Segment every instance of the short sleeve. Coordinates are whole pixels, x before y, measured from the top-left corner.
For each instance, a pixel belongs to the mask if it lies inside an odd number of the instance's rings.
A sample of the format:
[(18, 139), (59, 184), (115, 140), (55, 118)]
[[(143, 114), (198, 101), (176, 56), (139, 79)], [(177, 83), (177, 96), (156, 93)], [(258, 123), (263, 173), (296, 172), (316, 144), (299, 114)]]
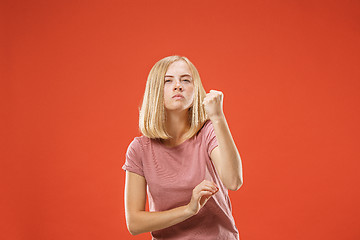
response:
[(126, 154), (125, 163), (122, 167), (123, 170), (132, 172), (142, 176), (144, 176), (142, 160), (143, 152), (141, 144), (137, 138), (135, 137), (133, 141), (128, 146)]
[(213, 126), (210, 120), (207, 120), (209, 121), (204, 124), (206, 124), (204, 127), (204, 133), (207, 149), (207, 151), (209, 156), (209, 158), (212, 151), (218, 144), (215, 133)]

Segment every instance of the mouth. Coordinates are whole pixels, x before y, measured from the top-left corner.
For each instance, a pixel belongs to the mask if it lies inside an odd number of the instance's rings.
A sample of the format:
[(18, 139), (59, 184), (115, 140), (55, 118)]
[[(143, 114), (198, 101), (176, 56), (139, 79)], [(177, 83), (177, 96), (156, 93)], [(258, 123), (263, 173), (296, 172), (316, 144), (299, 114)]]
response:
[(177, 94), (172, 97), (172, 98), (177, 99), (181, 99), (185, 97), (181, 96), (183, 95)]

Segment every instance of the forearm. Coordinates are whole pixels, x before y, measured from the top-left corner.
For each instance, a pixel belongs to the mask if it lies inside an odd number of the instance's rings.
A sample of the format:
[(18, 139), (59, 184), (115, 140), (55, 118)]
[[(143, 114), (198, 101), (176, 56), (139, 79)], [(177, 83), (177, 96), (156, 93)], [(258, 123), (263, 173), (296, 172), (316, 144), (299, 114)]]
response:
[(242, 184), (242, 167), (241, 158), (232, 136), (225, 117), (224, 115), (211, 119), (212, 123), (218, 143), (219, 149), (221, 154), (221, 158), (219, 169), (221, 170), (220, 175), (221, 175), (225, 185), (237, 185)]
[(139, 211), (129, 212), (127, 214), (127, 220), (128, 228), (131, 234), (135, 235), (146, 232), (150, 232), (163, 229), (172, 226), (185, 220), (189, 218), (194, 215), (189, 209), (187, 205), (179, 207), (170, 210), (158, 212)]

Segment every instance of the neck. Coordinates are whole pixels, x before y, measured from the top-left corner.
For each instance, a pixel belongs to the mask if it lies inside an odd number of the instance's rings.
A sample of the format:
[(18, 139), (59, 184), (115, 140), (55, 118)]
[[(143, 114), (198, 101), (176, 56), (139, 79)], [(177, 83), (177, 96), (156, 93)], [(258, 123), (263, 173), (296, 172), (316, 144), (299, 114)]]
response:
[(177, 112), (169, 111), (167, 112), (166, 125), (166, 129), (172, 138), (173, 139), (169, 139), (170, 142), (176, 142), (180, 140), (182, 140), (183, 135), (189, 130), (190, 126), (189, 122), (188, 121), (188, 115), (189, 113), (187, 109), (185, 110), (180, 112), (176, 111)]

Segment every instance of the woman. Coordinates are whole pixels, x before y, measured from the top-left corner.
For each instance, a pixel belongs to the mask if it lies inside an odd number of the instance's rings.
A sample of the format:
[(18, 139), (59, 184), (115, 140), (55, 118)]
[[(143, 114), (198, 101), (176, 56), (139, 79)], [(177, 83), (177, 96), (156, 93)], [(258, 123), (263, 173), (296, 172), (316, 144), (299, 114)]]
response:
[[(186, 57), (176, 56), (169, 56), (158, 61), (151, 70), (148, 77), (139, 119), (139, 127), (143, 136), (134, 138), (128, 147), (123, 168), (126, 172), (125, 197), (125, 207), (127, 227), (130, 233), (134, 235), (150, 231), (154, 239), (240, 239), (231, 211), (231, 207), (228, 190), (238, 190), (243, 183), (241, 159), (232, 137), (222, 110), (223, 94), (219, 91), (212, 90), (207, 95), (202, 85), (199, 74), (194, 66)], [(149, 211), (145, 211), (146, 197), (148, 193)]]

